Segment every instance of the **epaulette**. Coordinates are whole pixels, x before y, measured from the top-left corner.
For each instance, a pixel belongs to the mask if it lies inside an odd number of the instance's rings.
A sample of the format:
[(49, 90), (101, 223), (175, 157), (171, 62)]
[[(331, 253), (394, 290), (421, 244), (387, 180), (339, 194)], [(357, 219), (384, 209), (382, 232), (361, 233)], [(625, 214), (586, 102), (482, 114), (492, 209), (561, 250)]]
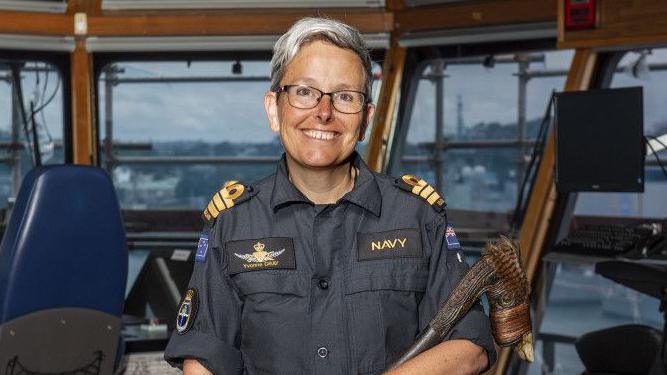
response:
[(410, 174), (406, 174), (394, 181), (395, 185), (402, 190), (410, 192), (418, 196), (424, 200), (430, 205), (439, 213), (444, 212), (446, 205), (445, 201), (427, 182), (420, 178)]
[(211, 222), (215, 220), (221, 212), (247, 200), (252, 196), (253, 188), (252, 186), (242, 184), (237, 181), (227, 181), (219, 191), (215, 193), (205, 209), (203, 210), (202, 217), (205, 222)]

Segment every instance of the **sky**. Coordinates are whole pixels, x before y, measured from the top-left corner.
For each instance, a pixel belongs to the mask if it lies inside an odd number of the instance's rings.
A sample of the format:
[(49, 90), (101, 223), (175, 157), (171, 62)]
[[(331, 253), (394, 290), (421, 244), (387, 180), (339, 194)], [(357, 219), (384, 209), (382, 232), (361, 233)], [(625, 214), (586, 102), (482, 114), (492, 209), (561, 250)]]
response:
[[(252, 82), (175, 83), (159, 83), (143, 84), (119, 83), (113, 90), (113, 111), (114, 139), (126, 141), (149, 141), (202, 140), (214, 142), (228, 141), (235, 142), (268, 142), (276, 136), (269, 129), (263, 107), (263, 95), (269, 87), (269, 62), (261, 63), (242, 62), (244, 76), (259, 76), (266, 77), (268, 81)], [(232, 76), (231, 63), (191, 62), (189, 68), (185, 62), (177, 63), (152, 63), (124, 63), (118, 64), (126, 70), (121, 77), (133, 77), (150, 78), (188, 76), (192, 77), (223, 76)], [(105, 118), (104, 107), (104, 95), (100, 95), (101, 120)]]
[[(481, 122), (516, 123), (518, 110), (518, 96), (517, 63), (498, 63), (492, 68), (487, 68), (480, 64), (453, 64), (446, 65), (444, 72), (446, 76), (444, 83), (444, 107), (445, 137), (455, 135), (457, 123), (457, 104), (459, 96), (463, 105), (462, 111), (464, 127), (470, 127)], [(422, 80), (419, 85), (416, 102), (417, 106), (411, 119), (408, 137), (409, 142), (433, 141), (435, 130), (435, 84), (428, 80)], [(541, 117), (552, 88), (561, 88), (565, 78), (551, 78), (547, 79), (531, 79), (527, 86), (527, 119)], [(532, 62), (528, 71), (561, 70), (568, 68), (572, 55), (572, 51), (557, 51), (535, 55), (544, 57), (544, 62)]]

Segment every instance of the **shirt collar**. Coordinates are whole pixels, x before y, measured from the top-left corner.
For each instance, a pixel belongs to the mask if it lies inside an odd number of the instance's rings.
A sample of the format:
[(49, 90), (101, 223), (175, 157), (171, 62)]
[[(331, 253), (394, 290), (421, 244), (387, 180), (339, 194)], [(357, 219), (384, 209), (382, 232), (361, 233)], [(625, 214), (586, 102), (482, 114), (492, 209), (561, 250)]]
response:
[[(381, 196), (379, 187), (375, 176), (362, 159), (360, 155), (355, 151), (351, 157), (353, 165), (360, 171), (356, 178), (353, 190), (343, 196), (341, 200), (346, 200), (371, 212), (378, 217), (381, 211)], [(293, 185), (289, 179), (289, 174), (285, 155), (283, 154), (278, 166), (275, 176), (273, 189), (271, 199), (271, 206), (275, 210), (292, 203), (313, 203)]]
[(358, 153), (355, 151), (352, 157), (352, 164), (358, 169), (359, 173), (356, 178), (354, 188), (341, 199), (346, 200), (371, 212), (375, 215), (379, 217), (381, 212), (382, 198), (380, 190), (374, 173), (369, 168)]

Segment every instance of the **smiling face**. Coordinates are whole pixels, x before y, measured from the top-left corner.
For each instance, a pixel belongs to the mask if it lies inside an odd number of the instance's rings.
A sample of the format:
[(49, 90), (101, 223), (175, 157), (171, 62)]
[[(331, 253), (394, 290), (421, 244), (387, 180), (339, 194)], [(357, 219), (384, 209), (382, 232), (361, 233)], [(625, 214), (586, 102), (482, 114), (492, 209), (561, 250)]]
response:
[[(286, 93), (268, 92), (265, 96), (265, 105), (271, 129), (279, 133), (289, 161), (305, 168), (320, 169), (334, 168), (345, 163), (359, 141), (363, 139), (366, 126), (374, 111), (373, 105), (369, 104), (361, 112), (354, 114), (341, 113), (332, 106), (330, 95), (323, 96), (316, 107), (309, 109), (299, 109), (290, 105)], [(297, 54), (286, 68), (280, 86), (289, 85), (307, 85), (325, 92), (344, 90), (364, 91), (365, 75), (361, 60), (353, 51), (341, 48), (325, 41), (316, 40), (301, 46)]]

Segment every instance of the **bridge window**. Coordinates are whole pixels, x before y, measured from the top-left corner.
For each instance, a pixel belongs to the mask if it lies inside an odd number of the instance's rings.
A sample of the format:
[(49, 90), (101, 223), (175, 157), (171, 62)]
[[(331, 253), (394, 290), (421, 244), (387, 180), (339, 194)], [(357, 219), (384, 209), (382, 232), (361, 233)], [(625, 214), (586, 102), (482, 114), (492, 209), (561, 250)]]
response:
[(56, 164), (65, 162), (65, 152), (63, 147), (64, 131), (63, 77), (61, 73), (61, 68), (49, 62), (33, 60), (6, 58), (0, 52), (0, 209), (5, 210), (10, 207), (17, 194), (24, 175), (38, 162), (45, 164)]
[(134, 209), (185, 208), (199, 209), (205, 206), (211, 196), (225, 181), (233, 179), (249, 182), (273, 172), (275, 163), (282, 151), (278, 136), (269, 130), (263, 108), (263, 96), (269, 85), (269, 61), (171, 61), (167, 62), (117, 62), (104, 67), (99, 78), (100, 145), (102, 165), (112, 174), (122, 207)]
[[(211, 196), (225, 181), (234, 180), (250, 183), (273, 173), (282, 151), (279, 136), (269, 129), (263, 105), (264, 94), (270, 85), (270, 64), (268, 60), (184, 61), (153, 62), (117, 61), (102, 67), (98, 82), (100, 143), (101, 164), (112, 174), (122, 208), (129, 209), (200, 209), (206, 205)], [(376, 65), (376, 76), (380, 74)]]
[[(513, 210), (526, 166), (552, 90), (562, 90), (572, 55), (572, 51), (546, 51), (434, 60), (425, 63), (416, 78), (418, 82), (413, 108), (407, 121), (408, 128), (404, 143), (399, 147), (400, 159), (393, 165), (395, 173), (410, 173), (419, 175), (443, 192), (452, 211), (459, 211), (456, 216), (467, 225), (506, 229), (508, 221), (506, 215)], [(480, 212), (492, 215), (479, 216)]]

